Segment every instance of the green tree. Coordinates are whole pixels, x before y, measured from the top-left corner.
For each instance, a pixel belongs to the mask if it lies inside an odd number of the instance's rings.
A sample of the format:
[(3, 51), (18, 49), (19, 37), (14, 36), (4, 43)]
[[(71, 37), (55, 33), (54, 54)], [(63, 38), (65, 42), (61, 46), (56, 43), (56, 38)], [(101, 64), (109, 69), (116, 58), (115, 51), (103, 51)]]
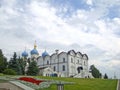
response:
[(38, 75), (39, 69), (36, 62), (35, 61), (31, 61), (33, 62), (30, 62), (27, 73), (27, 75), (32, 75), (33, 76)]
[(23, 74), (22, 73), (21, 66), (20, 65), (19, 58), (17, 58), (17, 55), (15, 51), (13, 56), (14, 57), (10, 59), (8, 66), (8, 68), (12, 69), (19, 75)]
[(108, 77), (106, 73), (105, 72), (104, 79), (108, 79)]
[[(24, 59), (19, 57), (19, 59), (18, 59), (21, 69), (21, 74), (24, 75), (25, 75), (25, 71), (26, 61), (22, 60)], [(27, 59), (26, 58), (26, 60), (27, 60)]]
[(7, 67), (7, 59), (3, 54), (1, 48), (0, 51), (0, 73), (2, 73)]
[(101, 78), (102, 75), (98, 69), (93, 65), (91, 65), (90, 68), (92, 74), (94, 78)]

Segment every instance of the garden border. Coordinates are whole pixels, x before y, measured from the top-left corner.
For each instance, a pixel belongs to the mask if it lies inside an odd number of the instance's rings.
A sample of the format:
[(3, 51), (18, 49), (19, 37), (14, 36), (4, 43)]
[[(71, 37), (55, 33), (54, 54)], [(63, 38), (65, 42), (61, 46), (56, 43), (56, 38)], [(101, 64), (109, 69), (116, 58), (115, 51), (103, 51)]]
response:
[(13, 84), (23, 89), (24, 90), (35, 90), (19, 82), (15, 81), (9, 81), (9, 83)]

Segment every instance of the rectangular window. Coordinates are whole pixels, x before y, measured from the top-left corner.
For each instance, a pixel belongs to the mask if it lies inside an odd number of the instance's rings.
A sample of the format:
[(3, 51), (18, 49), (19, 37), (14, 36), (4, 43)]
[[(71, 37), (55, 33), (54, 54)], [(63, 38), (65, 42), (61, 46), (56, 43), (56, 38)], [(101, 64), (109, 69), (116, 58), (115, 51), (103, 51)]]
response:
[(64, 72), (65, 70), (65, 66), (64, 64), (62, 68), (63, 70)]
[(54, 71), (56, 71), (56, 67), (54, 66), (53, 70), (54, 68)]
[(56, 63), (56, 60), (54, 59), (53, 63)]
[(63, 58), (63, 62), (65, 62), (65, 58)]

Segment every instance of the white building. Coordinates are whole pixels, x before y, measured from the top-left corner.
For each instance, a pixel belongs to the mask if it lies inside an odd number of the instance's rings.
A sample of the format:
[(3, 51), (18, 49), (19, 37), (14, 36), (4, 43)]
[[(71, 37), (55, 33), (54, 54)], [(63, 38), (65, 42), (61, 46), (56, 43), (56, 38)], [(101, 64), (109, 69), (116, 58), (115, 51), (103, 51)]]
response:
[(36, 48), (36, 44), (35, 43), (34, 48), (31, 52), (31, 58), (35, 60), (36, 60), (37, 64), (39, 68), (40, 69), (39, 74), (43, 76), (52, 76), (65, 77), (69, 77), (84, 78), (91, 77), (88, 69), (88, 56), (85, 54), (80, 53), (82, 52), (76, 52), (73, 50), (71, 50), (67, 52), (61, 52), (59, 53), (57, 49), (56, 52), (51, 55), (48, 54), (46, 50), (43, 52), (41, 56), (39, 56), (39, 54)]

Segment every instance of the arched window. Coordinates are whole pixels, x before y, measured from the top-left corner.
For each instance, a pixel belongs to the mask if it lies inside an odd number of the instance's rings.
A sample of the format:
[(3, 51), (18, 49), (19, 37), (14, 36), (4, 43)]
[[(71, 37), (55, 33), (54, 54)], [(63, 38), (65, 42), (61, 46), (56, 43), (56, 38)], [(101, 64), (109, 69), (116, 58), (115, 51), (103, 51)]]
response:
[(79, 60), (77, 60), (78, 62), (76, 63), (79, 63)]
[(56, 67), (54, 65), (53, 70), (56, 71)]
[(63, 71), (65, 71), (65, 65), (62, 66)]
[(85, 66), (85, 62), (84, 60), (84, 64)]
[(47, 59), (47, 64), (48, 66), (49, 62)]
[(73, 63), (73, 58), (71, 58), (71, 63)]
[(65, 62), (65, 58), (63, 58), (63, 62)]

